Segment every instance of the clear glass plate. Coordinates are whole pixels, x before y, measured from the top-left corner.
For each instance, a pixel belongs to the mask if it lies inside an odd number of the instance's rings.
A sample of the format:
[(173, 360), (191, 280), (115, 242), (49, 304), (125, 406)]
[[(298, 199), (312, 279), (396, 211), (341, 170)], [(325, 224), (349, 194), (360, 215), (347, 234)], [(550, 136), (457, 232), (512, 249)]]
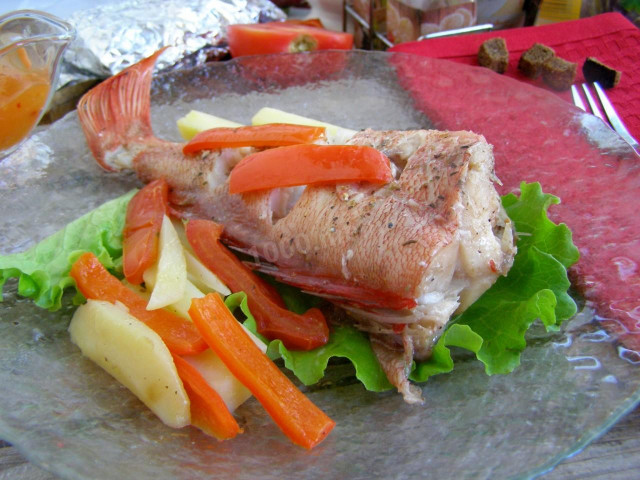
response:
[[(245, 433), (232, 441), (220, 443), (191, 428), (172, 430), (162, 424), (127, 391), (81, 355), (69, 341), (66, 330), (72, 309), (48, 313), (15, 296), (16, 283), (8, 282), (0, 309), (0, 437), (12, 443), (31, 461), (63, 478), (209, 479), (354, 478), (524, 478), (543, 473), (599, 435), (638, 402), (640, 378), (635, 354), (586, 307), (559, 332), (547, 333), (539, 326), (530, 331), (521, 366), (511, 375), (486, 377), (480, 363), (461, 354), (453, 374), (438, 376), (423, 385), (425, 406), (409, 406), (396, 393), (372, 394), (355, 381), (350, 365), (336, 363), (322, 383), (305, 390), (338, 424), (323, 444), (311, 451), (292, 446), (253, 399), (236, 412)], [(178, 140), (175, 119), (194, 108), (244, 123), (262, 106), (271, 106), (352, 128), (400, 129), (429, 127), (474, 129), (495, 144), (498, 175), (505, 181), (504, 191), (517, 187), (519, 180), (540, 180), (554, 186), (552, 164), (566, 139), (579, 138), (598, 160), (625, 162), (630, 152), (615, 136), (551, 94), (477, 68), (397, 54), (374, 52), (330, 52), (243, 59), (160, 76), (154, 82), (152, 118), (157, 136)], [(89, 210), (139, 184), (132, 175), (103, 173), (89, 155), (75, 112), (38, 133), (0, 165), (1, 253), (23, 250)], [(520, 169), (513, 157), (539, 161), (539, 169)]]

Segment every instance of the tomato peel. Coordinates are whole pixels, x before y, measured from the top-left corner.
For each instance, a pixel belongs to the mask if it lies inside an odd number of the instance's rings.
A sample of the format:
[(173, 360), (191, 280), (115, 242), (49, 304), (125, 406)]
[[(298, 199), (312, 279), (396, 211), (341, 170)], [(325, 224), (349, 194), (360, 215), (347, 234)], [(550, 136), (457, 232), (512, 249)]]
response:
[(272, 22), (261, 24), (238, 24), (228, 26), (227, 33), (230, 50), (233, 57), (252, 55), (268, 54), (333, 49), (348, 50), (353, 47), (353, 35), (348, 33), (331, 31), (313, 26), (288, 22)]
[(169, 188), (167, 182), (163, 179), (159, 179), (148, 184), (135, 194), (127, 206), (123, 236), (123, 269), (125, 277), (131, 284), (140, 285), (143, 281), (143, 272), (156, 261), (158, 253), (158, 240), (163, 218), (168, 211), (168, 202)]
[(258, 332), (270, 339), (281, 339), (287, 348), (298, 350), (311, 350), (327, 343), (329, 336), (329, 330), (324, 316), (320, 310), (313, 308), (300, 315), (285, 309), (277, 302), (272, 299), (273, 292), (262, 279), (258, 277), (219, 241), (223, 228), (214, 222), (207, 220), (190, 220), (186, 226), (187, 238), (197, 257), (233, 291), (243, 291), (247, 294), (249, 308), (256, 321)]
[(239, 162), (231, 172), (229, 182), (229, 191), (233, 194), (276, 188), (304, 185), (322, 185), (346, 182), (355, 182), (388, 183), (393, 179), (389, 159), (382, 153), (372, 147), (351, 145), (323, 145), (303, 144), (266, 150), (249, 155)]
[(271, 147), (286, 146), (313, 142), (325, 137), (325, 128), (309, 126), (278, 123), (234, 128), (216, 128), (204, 131), (199, 133), (182, 148), (185, 154), (194, 153), (204, 150), (210, 150), (222, 148), (253, 147)]

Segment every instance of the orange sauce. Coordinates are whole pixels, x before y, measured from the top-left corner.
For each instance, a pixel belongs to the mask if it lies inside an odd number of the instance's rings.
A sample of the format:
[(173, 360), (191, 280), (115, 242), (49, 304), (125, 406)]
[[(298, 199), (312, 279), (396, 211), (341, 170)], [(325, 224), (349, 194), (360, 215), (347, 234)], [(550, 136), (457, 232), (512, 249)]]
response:
[(49, 72), (45, 69), (34, 69), (24, 50), (18, 49), (17, 56), (20, 62), (0, 62), (0, 151), (8, 149), (20, 142), (30, 131), (38, 120), (47, 98), (50, 89)]

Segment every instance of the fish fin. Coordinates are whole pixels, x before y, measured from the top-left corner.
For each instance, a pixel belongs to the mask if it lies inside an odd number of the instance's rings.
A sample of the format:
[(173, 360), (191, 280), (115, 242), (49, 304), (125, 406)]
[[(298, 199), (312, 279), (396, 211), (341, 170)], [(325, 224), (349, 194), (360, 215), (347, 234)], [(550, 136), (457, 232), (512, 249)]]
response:
[(413, 404), (424, 404), (421, 389), (411, 383), (408, 379), (413, 360), (413, 346), (409, 336), (403, 334), (403, 349), (394, 348), (389, 345), (388, 338), (378, 335), (370, 335), (371, 346), (378, 360), (381, 367), (385, 373), (391, 384), (395, 386), (402, 395), (406, 403)]
[(108, 161), (108, 153), (113, 152), (133, 140), (153, 137), (150, 116), (150, 90), (154, 63), (167, 46), (94, 87), (81, 98), (77, 106), (79, 119), (89, 147), (99, 165), (109, 171), (119, 170), (123, 167)]
[(400, 310), (414, 308), (417, 304), (415, 299), (406, 297), (393, 293), (357, 285), (342, 279), (279, 267), (265, 263), (245, 262), (253, 269), (264, 273), (282, 282), (299, 288), (311, 294), (329, 299), (336, 302), (343, 303), (366, 309), (383, 309)]

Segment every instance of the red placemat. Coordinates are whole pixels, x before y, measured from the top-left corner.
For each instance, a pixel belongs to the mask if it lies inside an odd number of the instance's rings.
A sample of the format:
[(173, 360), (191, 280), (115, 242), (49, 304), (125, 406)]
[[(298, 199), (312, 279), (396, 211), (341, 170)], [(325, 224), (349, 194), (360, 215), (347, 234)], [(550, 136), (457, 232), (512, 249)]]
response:
[[(517, 64), (521, 54), (537, 42), (542, 43), (553, 48), (558, 56), (579, 64), (579, 72), (575, 82), (585, 81), (580, 70), (586, 57), (592, 56), (622, 72), (622, 76), (619, 85), (607, 91), (608, 95), (630, 132), (636, 139), (640, 139), (640, 30), (619, 13), (607, 13), (584, 19), (536, 27), (526, 27), (479, 34), (440, 38), (406, 43), (394, 46), (390, 51), (410, 53), (435, 58), (441, 58), (469, 65), (477, 65), (477, 53), (482, 42), (493, 37), (505, 37), (510, 54), (509, 66), (505, 75), (545, 88), (540, 80), (531, 80), (521, 74), (517, 69)], [(571, 101), (570, 93), (566, 91), (557, 94), (568, 101)]]

